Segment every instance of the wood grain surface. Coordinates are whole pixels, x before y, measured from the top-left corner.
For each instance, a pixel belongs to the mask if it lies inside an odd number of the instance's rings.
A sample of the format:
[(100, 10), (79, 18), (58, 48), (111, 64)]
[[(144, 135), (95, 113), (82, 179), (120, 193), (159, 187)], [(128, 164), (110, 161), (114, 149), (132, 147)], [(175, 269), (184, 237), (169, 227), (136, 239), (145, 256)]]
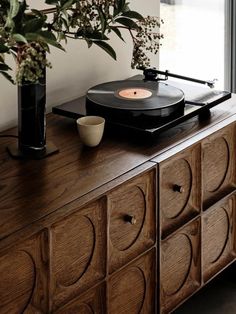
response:
[[(72, 313), (76, 311), (83, 313), (156, 313), (155, 307), (164, 313), (168, 313), (198, 290), (208, 281), (235, 259), (235, 203), (233, 194), (235, 189), (235, 140), (236, 96), (213, 109), (210, 116), (200, 120), (196, 117), (162, 134), (153, 141), (144, 141), (124, 135), (107, 132), (97, 148), (88, 148), (82, 145), (73, 120), (48, 114), (47, 138), (56, 144), (60, 152), (42, 160), (14, 160), (6, 153), (6, 146), (16, 140), (11, 138), (0, 138), (0, 272), (4, 283), (0, 288), (0, 314), (18, 310), (28, 313)], [(16, 128), (1, 134), (16, 134)], [(214, 245), (214, 238), (218, 236), (217, 245)], [(160, 304), (155, 303), (160, 294)], [(171, 183), (172, 190), (166, 190)]]
[[(77, 133), (75, 122), (71, 119), (60, 117), (50, 114), (47, 119), (47, 139), (53, 141), (60, 150), (60, 152), (43, 160), (31, 161), (25, 161), (14, 160), (6, 153), (6, 146), (16, 140), (13, 139), (0, 138), (0, 235), (1, 239), (16, 231), (49, 214), (66, 204), (90, 192), (108, 182), (131, 170), (145, 162), (171, 149), (178, 152), (178, 145), (188, 139), (193, 142), (199, 138), (193, 136), (201, 133), (202, 137), (210, 127), (217, 128), (216, 124), (225, 123), (229, 123), (235, 120), (233, 116), (236, 112), (236, 95), (231, 99), (216, 107), (211, 110), (211, 117), (201, 121), (196, 117), (189, 120), (184, 123), (161, 134), (155, 141), (150, 143), (142, 142), (137, 139), (129, 139), (125, 136), (106, 134), (99, 147), (92, 149), (87, 148), (82, 145)], [(4, 134), (16, 134), (16, 129), (6, 131)]]

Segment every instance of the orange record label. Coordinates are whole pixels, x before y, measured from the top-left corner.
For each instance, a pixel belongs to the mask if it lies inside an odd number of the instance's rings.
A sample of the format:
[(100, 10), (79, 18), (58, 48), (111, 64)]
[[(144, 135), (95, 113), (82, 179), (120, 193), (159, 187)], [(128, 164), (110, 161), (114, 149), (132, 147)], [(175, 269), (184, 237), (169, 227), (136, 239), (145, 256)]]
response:
[(152, 96), (152, 92), (149, 90), (141, 88), (126, 88), (128, 89), (123, 89), (118, 92), (118, 95), (123, 98), (130, 99), (141, 99), (150, 98), (148, 97)]

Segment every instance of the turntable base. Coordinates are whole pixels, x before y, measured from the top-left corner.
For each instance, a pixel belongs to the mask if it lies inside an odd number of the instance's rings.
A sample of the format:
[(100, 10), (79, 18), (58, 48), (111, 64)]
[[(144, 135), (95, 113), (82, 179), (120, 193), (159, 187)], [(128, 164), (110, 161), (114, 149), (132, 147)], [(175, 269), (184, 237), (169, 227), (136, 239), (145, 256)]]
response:
[[(122, 86), (119, 81), (113, 85), (105, 83), (91, 89), (91, 94), (88, 93), (87, 99), (82, 97), (55, 107), (53, 107), (53, 113), (75, 119), (85, 115), (99, 115), (105, 117), (106, 121), (106, 128), (109, 129), (109, 133), (116, 133), (127, 135), (134, 138), (139, 137), (146, 139), (154, 139), (159, 136), (162, 132), (182, 123), (187, 120), (195, 116), (199, 116), (203, 120), (208, 118), (210, 113), (209, 110), (215, 106), (231, 97), (231, 93), (224, 91), (216, 91), (203, 86), (185, 84), (172, 81), (167, 81), (166, 85), (173, 86), (173, 92), (179, 101), (174, 102), (174, 109), (169, 105), (165, 105), (161, 110), (155, 102), (156, 98), (148, 98), (151, 103), (145, 98), (136, 103), (137, 100), (125, 102), (122, 98), (117, 101), (117, 97), (113, 95), (118, 91), (117, 86)], [(121, 81), (125, 87), (131, 87), (138, 82), (143, 86), (141, 75), (137, 75), (126, 81)], [(104, 92), (107, 92), (108, 87), (112, 89), (111, 94), (107, 94), (108, 98), (104, 98)], [(183, 93), (176, 94), (176, 90), (184, 92), (185, 98), (185, 103), (182, 102)], [(148, 110), (143, 110), (139, 108), (150, 106)], [(150, 90), (155, 88), (151, 84)], [(125, 104), (126, 108), (120, 109)], [(117, 104), (113, 104), (114, 98)], [(165, 115), (167, 109), (168, 115)], [(169, 92), (166, 94), (169, 96)]]

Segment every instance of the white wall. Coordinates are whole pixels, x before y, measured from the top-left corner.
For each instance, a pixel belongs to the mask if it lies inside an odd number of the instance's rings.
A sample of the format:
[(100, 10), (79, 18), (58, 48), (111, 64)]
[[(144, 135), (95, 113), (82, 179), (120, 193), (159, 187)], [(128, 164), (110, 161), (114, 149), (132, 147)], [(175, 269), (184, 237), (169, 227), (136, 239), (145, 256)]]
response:
[[(126, 78), (137, 73), (137, 72), (131, 69), (130, 64), (132, 52), (132, 44), (129, 36), (125, 36), (127, 40), (126, 44), (112, 37), (112, 44), (117, 54), (117, 61), (113, 60), (104, 52), (97, 47), (91, 47), (89, 50), (85, 42), (78, 40), (71, 41), (66, 47), (66, 53), (60, 51), (52, 48), (52, 52), (49, 58), (53, 65), (53, 69), (47, 71), (47, 110), (50, 111), (53, 106), (58, 105), (64, 102), (85, 94), (88, 89), (96, 84), (112, 80), (117, 80)], [(17, 87), (13, 85), (0, 76), (0, 131), (17, 124)], [(130, 8), (136, 10), (144, 15), (159, 15), (159, 0), (130, 0)], [(155, 56), (152, 61), (153, 66), (158, 66), (158, 56)]]

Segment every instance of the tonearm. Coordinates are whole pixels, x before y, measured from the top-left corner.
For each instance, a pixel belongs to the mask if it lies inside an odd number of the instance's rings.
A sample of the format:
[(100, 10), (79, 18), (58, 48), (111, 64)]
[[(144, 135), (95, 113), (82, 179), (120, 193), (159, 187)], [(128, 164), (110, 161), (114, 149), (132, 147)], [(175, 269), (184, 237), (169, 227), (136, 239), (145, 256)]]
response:
[[(210, 87), (210, 88), (214, 88), (215, 82), (215, 80), (211, 81), (206, 81), (198, 79), (180, 75), (178, 74), (170, 73), (168, 70), (164, 71), (157, 70), (156, 68), (147, 68), (143, 70), (144, 78), (145, 81), (153, 81), (166, 80), (170, 77), (176, 78), (184, 80), (191, 81), (197, 83), (206, 85)], [(160, 77), (159, 75), (163, 75), (165, 77)]]

